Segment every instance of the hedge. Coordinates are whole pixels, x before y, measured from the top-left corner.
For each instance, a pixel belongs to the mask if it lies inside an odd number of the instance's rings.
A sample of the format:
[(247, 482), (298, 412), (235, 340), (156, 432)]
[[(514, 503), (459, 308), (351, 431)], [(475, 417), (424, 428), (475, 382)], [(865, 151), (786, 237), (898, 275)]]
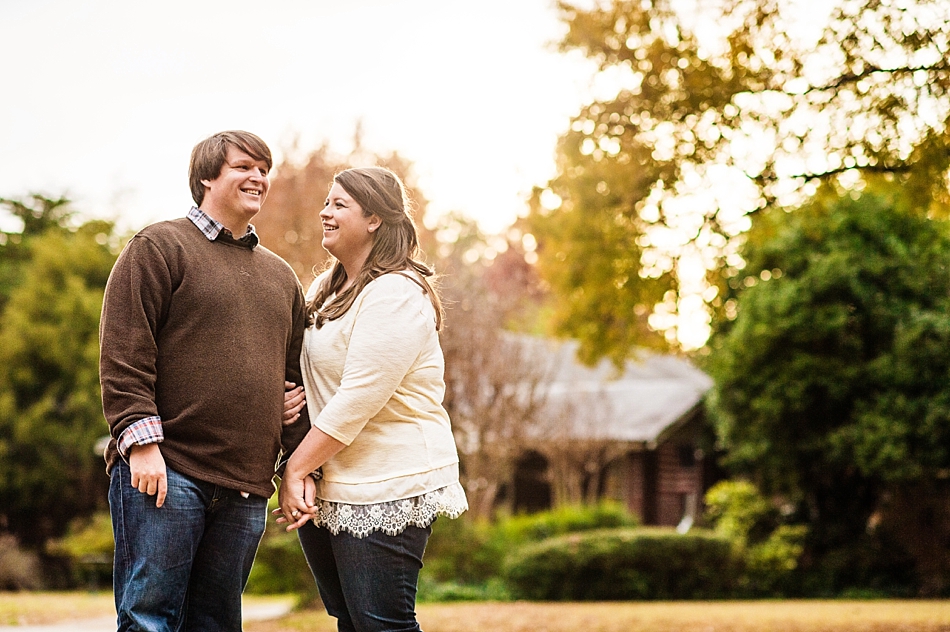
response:
[(522, 547), (511, 553), (504, 567), (504, 577), (515, 598), (562, 601), (680, 599), (711, 599), (731, 596), (739, 560), (735, 558), (731, 541), (707, 531), (695, 530), (681, 535), (671, 529), (622, 528), (565, 535)]

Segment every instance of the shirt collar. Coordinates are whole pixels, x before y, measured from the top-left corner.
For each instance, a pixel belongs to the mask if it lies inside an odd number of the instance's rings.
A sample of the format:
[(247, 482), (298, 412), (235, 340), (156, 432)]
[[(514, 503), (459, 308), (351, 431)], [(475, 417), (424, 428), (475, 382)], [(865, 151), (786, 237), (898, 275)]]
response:
[(246, 232), (241, 238), (235, 238), (225, 226), (198, 208), (193, 206), (188, 212), (187, 216), (206, 237), (210, 241), (215, 241), (223, 232), (237, 241), (248, 243), (253, 247), (259, 243), (259, 238), (253, 225), (249, 224)]

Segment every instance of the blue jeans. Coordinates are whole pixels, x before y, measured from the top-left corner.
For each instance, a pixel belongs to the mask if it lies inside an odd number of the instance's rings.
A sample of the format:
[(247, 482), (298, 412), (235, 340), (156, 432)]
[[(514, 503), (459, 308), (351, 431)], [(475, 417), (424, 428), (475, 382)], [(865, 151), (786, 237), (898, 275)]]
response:
[(432, 527), (420, 528), (411, 526), (395, 537), (377, 531), (363, 538), (357, 538), (345, 532), (333, 535), (326, 529), (307, 523), (297, 531), (305, 556), (316, 581), (320, 594), (328, 613), (338, 619), (338, 632), (417, 632), (422, 630), (416, 620), (415, 603), (418, 578), (422, 565), (422, 558)]
[(114, 589), (119, 631), (178, 632), (241, 631), (241, 596), (265, 527), (267, 499), (253, 494), (246, 499), (238, 492), (186, 476), (167, 468), (168, 492), (163, 507), (155, 508), (156, 497), (145, 494), (132, 487), (129, 465), (121, 461), (113, 467), (109, 496), (115, 542)]

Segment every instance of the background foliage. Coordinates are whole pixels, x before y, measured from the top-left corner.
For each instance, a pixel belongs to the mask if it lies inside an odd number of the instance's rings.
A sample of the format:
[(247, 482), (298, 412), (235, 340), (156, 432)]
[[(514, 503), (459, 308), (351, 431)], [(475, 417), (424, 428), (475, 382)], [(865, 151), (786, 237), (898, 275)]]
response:
[(0, 271), (5, 283), (0, 301), (0, 508), (0, 524), (28, 547), (41, 551), (47, 539), (63, 534), (72, 518), (87, 515), (104, 504), (107, 481), (101, 454), (96, 454), (96, 441), (109, 432), (101, 411), (98, 378), (98, 325), (103, 289), (115, 257), (111, 224), (94, 220), (75, 227), (70, 225), (66, 200), (33, 196), (31, 201), (3, 200), (8, 209), (23, 220), (23, 233), (5, 236), (0, 245)]
[(597, 98), (578, 111), (559, 143), (557, 176), (536, 191), (525, 227), (537, 238), (538, 271), (552, 289), (553, 332), (581, 340), (584, 358), (625, 357), (634, 345), (674, 344), (701, 345), (704, 337), (696, 324), (725, 308), (722, 293), (742, 262), (737, 253), (745, 232), (763, 209), (797, 202), (814, 191), (816, 182), (857, 174), (888, 173), (896, 175), (920, 212), (947, 204), (947, 118), (950, 111), (950, 6), (940, 0), (907, 2), (839, 0), (811, 5), (781, 0), (718, 0), (707, 2), (612, 0), (598, 3), (558, 3), (568, 29), (560, 48), (584, 55), (597, 64)]
[[(783, 496), (787, 510), (812, 526), (810, 549), (823, 563), (834, 564), (832, 584), (840, 590), (847, 574), (857, 580), (856, 568), (887, 575), (902, 553), (912, 553), (925, 590), (941, 594), (950, 579), (945, 543), (950, 541), (950, 516), (946, 511), (946, 474), (950, 469), (950, 255), (948, 224), (909, 210), (900, 189), (890, 188), (839, 197), (832, 190), (791, 213), (776, 210), (762, 217), (742, 253), (748, 264), (734, 282), (738, 316), (720, 323), (708, 366), (716, 381), (710, 408), (733, 470), (751, 476), (765, 493)], [(915, 489), (929, 489), (929, 495), (914, 495), (914, 510), (891, 511), (888, 499)], [(894, 547), (883, 547), (881, 537), (897, 540)]]

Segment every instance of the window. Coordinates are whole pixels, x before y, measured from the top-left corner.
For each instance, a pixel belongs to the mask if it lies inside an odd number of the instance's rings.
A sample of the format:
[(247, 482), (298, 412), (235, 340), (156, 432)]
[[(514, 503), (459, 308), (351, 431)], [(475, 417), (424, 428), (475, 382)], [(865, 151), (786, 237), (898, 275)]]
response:
[(684, 445), (679, 445), (677, 449), (678, 459), (680, 467), (687, 468), (694, 467), (697, 462), (697, 451), (693, 445), (688, 444)]

